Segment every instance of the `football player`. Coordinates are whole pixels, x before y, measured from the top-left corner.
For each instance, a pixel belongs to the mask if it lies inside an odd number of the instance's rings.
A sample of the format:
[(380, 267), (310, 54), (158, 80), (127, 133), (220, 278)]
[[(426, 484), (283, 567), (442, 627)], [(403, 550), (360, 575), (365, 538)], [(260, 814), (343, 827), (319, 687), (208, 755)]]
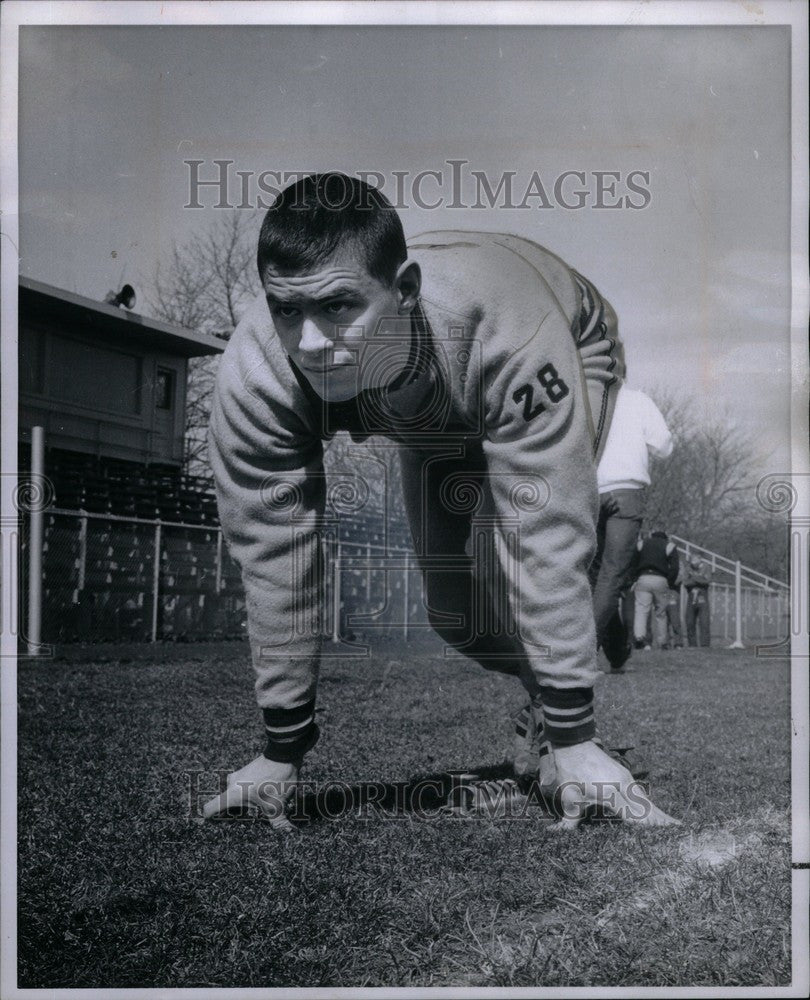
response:
[(335, 173), (305, 177), (281, 192), (261, 226), (257, 258), (263, 293), (238, 325), (220, 362), (210, 425), (210, 452), (224, 537), (243, 574), (258, 704), (263, 713), (267, 741), (263, 754), (229, 777), (227, 790), (204, 807), (206, 817), (253, 803), (279, 828), (289, 826), (283, 812), (307, 753), (318, 739), (315, 710), (322, 623), (323, 583), (320, 528), (326, 497), (321, 441), (342, 429), (358, 438), (381, 433), (399, 443), (406, 508), (431, 624), (447, 643), (484, 667), (517, 677), (528, 694), (547, 757), (543, 782), (558, 793), (563, 826), (576, 826), (610, 788), (610, 810), (629, 823), (660, 824), (674, 822), (641, 792), (629, 772), (594, 742), (593, 685), (597, 674), (594, 617), (587, 572), (594, 553), (598, 502), (594, 461), (607, 432), (623, 364), (614, 315), (589, 282), (544, 248), (516, 236), (471, 232), (432, 232), (406, 243), (399, 217), (381, 193), (356, 179)]

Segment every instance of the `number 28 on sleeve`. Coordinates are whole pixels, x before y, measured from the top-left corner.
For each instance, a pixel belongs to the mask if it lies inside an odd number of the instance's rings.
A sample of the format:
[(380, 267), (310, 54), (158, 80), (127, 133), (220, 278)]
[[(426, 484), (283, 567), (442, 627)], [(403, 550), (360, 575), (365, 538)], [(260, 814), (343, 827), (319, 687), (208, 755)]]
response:
[[(552, 403), (557, 403), (568, 395), (569, 389), (567, 385), (560, 377), (554, 366), (548, 363), (537, 372), (537, 379), (545, 393), (546, 398)], [(512, 397), (514, 402), (518, 404), (523, 403), (523, 418), (527, 423), (546, 410), (547, 406), (542, 402), (534, 403), (534, 386), (526, 382), (513, 392)]]

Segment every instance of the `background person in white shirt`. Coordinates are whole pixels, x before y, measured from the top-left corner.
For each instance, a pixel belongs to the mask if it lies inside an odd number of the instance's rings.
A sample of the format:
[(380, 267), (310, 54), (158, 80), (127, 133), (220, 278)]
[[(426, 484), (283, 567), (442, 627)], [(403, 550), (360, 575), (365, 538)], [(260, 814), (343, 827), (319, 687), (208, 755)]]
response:
[(619, 598), (628, 584), (646, 504), (646, 488), (650, 485), (649, 456), (668, 458), (673, 449), (672, 436), (658, 407), (644, 392), (628, 388), (626, 384), (620, 388), (607, 440), (597, 471), (600, 506), (597, 530), (597, 554), (590, 568), (598, 645), (602, 647), (614, 673), (621, 670), (632, 649), (628, 625), (619, 614)]

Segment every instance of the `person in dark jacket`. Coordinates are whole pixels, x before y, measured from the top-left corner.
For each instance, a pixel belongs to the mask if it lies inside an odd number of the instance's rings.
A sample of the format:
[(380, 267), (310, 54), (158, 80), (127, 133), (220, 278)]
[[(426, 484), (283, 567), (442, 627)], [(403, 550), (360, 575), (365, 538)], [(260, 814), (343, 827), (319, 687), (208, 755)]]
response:
[(667, 644), (667, 610), (670, 588), (674, 586), (679, 570), (679, 559), (675, 545), (663, 530), (654, 530), (646, 540), (639, 540), (636, 567), (634, 633), (636, 648), (650, 648), (645, 639), (650, 612), (654, 606), (654, 638), (660, 648)]
[(683, 642), (681, 620), (681, 582), (679, 573), (679, 577), (669, 592), (668, 598), (667, 613), (669, 632), (667, 647), (676, 649), (683, 648)]
[[(683, 581), (687, 591), (686, 620), (688, 646), (693, 647), (699, 646), (710, 647), (710, 610), (708, 592), (712, 576), (710, 568), (698, 555), (692, 555), (689, 560)], [(700, 632), (700, 642), (698, 643), (697, 635), (698, 625)]]

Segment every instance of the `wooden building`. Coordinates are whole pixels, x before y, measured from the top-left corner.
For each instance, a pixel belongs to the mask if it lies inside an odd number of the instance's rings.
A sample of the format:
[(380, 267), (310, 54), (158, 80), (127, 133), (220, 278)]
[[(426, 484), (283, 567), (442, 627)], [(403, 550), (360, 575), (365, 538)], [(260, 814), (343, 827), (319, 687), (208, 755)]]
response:
[(31, 426), (44, 426), (47, 448), (133, 462), (180, 467), (182, 463), (187, 369), (190, 358), (221, 353), (224, 342), (208, 335), (145, 317), (105, 302), (99, 302), (23, 277), (19, 289), (19, 433), (21, 443), (29, 442)]
[[(44, 640), (145, 638), (211, 629), (214, 612), (227, 609), (229, 595), (239, 602), (240, 585), (234, 567), (224, 577), (215, 498), (209, 481), (185, 474), (183, 467), (186, 390), (190, 358), (222, 353), (225, 341), (143, 316), (110, 302), (99, 302), (23, 277), (19, 287), (19, 474), (30, 468), (31, 427), (44, 427), (44, 474), (49, 485), (42, 557), (42, 616)], [(162, 531), (156, 547), (154, 522), (200, 526)], [(19, 595), (25, 612), (26, 588)]]

